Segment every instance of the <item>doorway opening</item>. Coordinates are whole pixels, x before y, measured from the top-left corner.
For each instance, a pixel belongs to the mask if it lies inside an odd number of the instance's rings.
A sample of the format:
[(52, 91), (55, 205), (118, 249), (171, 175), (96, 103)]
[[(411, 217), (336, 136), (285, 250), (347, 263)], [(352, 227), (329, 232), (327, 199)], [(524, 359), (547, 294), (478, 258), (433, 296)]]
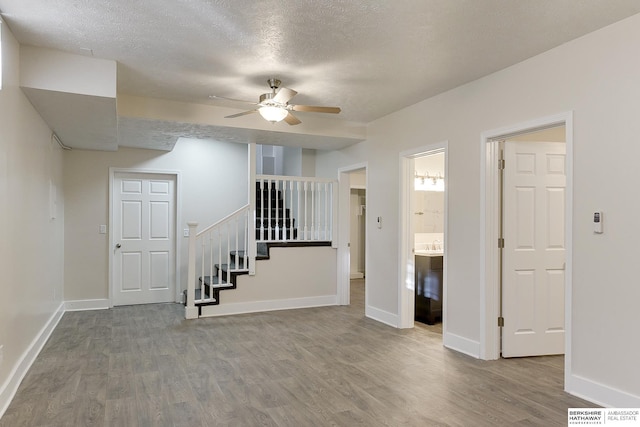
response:
[(350, 292), (351, 304), (362, 306), (364, 314), (366, 295), (365, 289), (366, 273), (365, 261), (366, 257), (366, 172), (363, 168), (349, 173), (350, 185), (350, 219), (349, 260), (350, 266), (349, 270), (350, 284)]
[(445, 142), (400, 153), (401, 170), (400, 227), (400, 261), (401, 269), (399, 281), (399, 314), (398, 327), (403, 328), (413, 328), (416, 321), (422, 326), (442, 335), (446, 332), (446, 301), (447, 287), (446, 283), (447, 223), (447, 143)]
[(443, 278), (444, 244), (445, 176), (445, 155), (443, 150), (415, 157), (414, 162), (414, 186), (410, 207), (412, 214), (413, 230), (414, 266), (415, 270), (414, 279), (415, 293), (414, 320), (424, 325), (434, 332), (442, 334)]
[[(545, 311), (544, 315), (552, 320), (544, 326), (543, 335), (554, 336), (562, 341), (564, 353), (565, 382), (570, 373), (571, 299), (571, 229), (570, 222), (572, 215), (572, 114), (569, 112), (483, 133), (482, 142), (481, 223), (483, 228), (481, 247), (481, 328), (480, 357), (489, 361), (502, 357), (503, 334), (513, 334), (513, 328), (509, 333), (502, 325), (510, 323), (520, 337), (540, 335), (533, 325), (540, 314), (535, 312), (537, 302), (525, 295), (541, 295), (556, 308), (560, 307), (562, 312)], [(542, 253), (541, 257), (562, 255), (562, 261), (538, 270), (533, 267), (520, 267), (517, 263), (536, 251)], [(560, 178), (560, 183), (542, 184), (542, 193), (539, 185), (532, 182), (521, 184), (516, 181), (527, 174), (532, 179), (537, 166), (542, 166), (548, 178)], [(533, 153), (547, 142), (560, 143), (562, 153), (548, 153), (538, 157)], [(509, 308), (518, 313), (515, 318), (503, 317), (504, 310), (520, 298), (520, 306)], [(501, 147), (506, 147), (512, 160), (501, 158)], [(505, 164), (504, 180), (517, 180), (503, 183), (500, 168), (504, 159)], [(531, 145), (519, 154), (517, 147), (520, 143)], [(536, 290), (536, 280), (544, 277), (541, 290)], [(542, 232), (542, 236), (536, 233), (536, 229)], [(526, 352), (517, 356), (527, 356)], [(540, 216), (545, 222), (539, 222)]]
[(337, 283), (338, 305), (350, 305), (352, 295), (359, 300), (353, 302), (363, 306), (366, 317), (368, 308), (366, 289), (367, 247), (366, 231), (367, 217), (366, 201), (367, 181), (367, 164), (363, 163), (340, 169), (338, 173), (339, 182), (338, 207), (338, 250)]

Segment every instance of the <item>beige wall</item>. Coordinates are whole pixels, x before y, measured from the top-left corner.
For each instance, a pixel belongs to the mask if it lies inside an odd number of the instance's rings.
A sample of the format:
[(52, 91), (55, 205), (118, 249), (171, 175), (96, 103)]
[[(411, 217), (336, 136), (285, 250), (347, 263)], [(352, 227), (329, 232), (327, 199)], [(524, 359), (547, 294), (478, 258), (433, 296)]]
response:
[(302, 156), (301, 163), (302, 161), (301, 174), (302, 176), (311, 177), (315, 177), (315, 156), (316, 150), (308, 149), (302, 149)]
[[(0, 293), (0, 343), (3, 347), (4, 358), (0, 365), (0, 415), (18, 378), (11, 373), (14, 369), (18, 370), (20, 361), (47, 323), (61, 307), (63, 296), (63, 262), (64, 200), (62, 177), (62, 151), (51, 139), (50, 130), (33, 108), (19, 88), (19, 46), (6, 25), (2, 24), (2, 64), (3, 84), (0, 93)], [(57, 203), (54, 220), (50, 214), (50, 190), (55, 190)]]
[[(274, 247), (270, 249), (270, 260), (256, 260), (256, 276), (242, 275), (238, 277), (237, 290), (221, 291), (221, 305), (246, 303), (251, 302), (281, 300), (330, 296), (335, 299), (336, 293), (336, 250), (330, 247), (307, 246), (290, 248)], [(212, 312), (219, 311), (216, 307), (212, 307)]]
[[(640, 406), (640, 340), (635, 339), (640, 319), (637, 263), (640, 201), (637, 196), (637, 163), (640, 156), (640, 78), (640, 15), (636, 15), (487, 77), (426, 100), (368, 124), (368, 140), (338, 152), (317, 152), (317, 176), (336, 177), (338, 168), (367, 161), (368, 167), (368, 217), (370, 221), (381, 215), (384, 219), (383, 229), (377, 229), (373, 223), (368, 224), (368, 301), (374, 308), (398, 315), (398, 254), (399, 218), (399, 152), (448, 140), (448, 279), (446, 340), (452, 336), (480, 346), (481, 213), (481, 136), (483, 132), (573, 110), (574, 160), (573, 227), (572, 335), (567, 388), (603, 403)], [(592, 211), (604, 211), (604, 235), (592, 233)]]
[(188, 221), (198, 221), (200, 230), (248, 203), (248, 158), (246, 145), (208, 140), (180, 139), (172, 152), (127, 148), (121, 148), (116, 152), (73, 150), (64, 153), (64, 182), (66, 197), (65, 236), (65, 297), (66, 301), (75, 300), (108, 299), (108, 234), (98, 234), (99, 225), (108, 224), (109, 180), (109, 167), (124, 168), (179, 171), (181, 179), (179, 213), (181, 221), (178, 225), (178, 237), (181, 241), (181, 287), (186, 288), (187, 239), (180, 236)]

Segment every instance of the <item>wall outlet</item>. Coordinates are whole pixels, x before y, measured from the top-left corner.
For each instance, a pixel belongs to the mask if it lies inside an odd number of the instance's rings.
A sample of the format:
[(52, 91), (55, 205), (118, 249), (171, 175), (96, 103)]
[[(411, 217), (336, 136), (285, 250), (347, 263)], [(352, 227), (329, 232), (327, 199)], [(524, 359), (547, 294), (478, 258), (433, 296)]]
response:
[(183, 237), (189, 237), (189, 229), (187, 228), (185, 229), (183, 229)]
[(0, 346), (0, 366), (2, 365), (3, 361), (3, 355), (4, 357), (3, 351), (3, 347), (5, 346), (1, 345)]

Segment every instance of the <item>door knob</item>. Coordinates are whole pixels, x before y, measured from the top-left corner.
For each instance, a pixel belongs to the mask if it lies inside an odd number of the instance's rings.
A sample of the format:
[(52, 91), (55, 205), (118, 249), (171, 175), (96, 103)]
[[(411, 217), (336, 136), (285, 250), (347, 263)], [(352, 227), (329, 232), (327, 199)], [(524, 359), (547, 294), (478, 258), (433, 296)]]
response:
[(117, 244), (116, 245), (116, 249), (117, 249), (121, 248), (121, 244), (119, 243)]

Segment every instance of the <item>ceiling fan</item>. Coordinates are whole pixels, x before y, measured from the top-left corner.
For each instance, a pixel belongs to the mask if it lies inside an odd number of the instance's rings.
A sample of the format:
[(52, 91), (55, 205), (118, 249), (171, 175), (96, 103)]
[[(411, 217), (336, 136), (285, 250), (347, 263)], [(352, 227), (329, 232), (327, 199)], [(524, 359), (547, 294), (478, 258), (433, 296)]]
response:
[(302, 122), (290, 112), (293, 111), (328, 113), (337, 114), (342, 110), (338, 107), (332, 107), (301, 105), (289, 104), (288, 102), (298, 93), (290, 88), (280, 87), (281, 81), (274, 78), (266, 80), (273, 92), (260, 95), (258, 103), (211, 95), (210, 99), (220, 99), (251, 104), (256, 106), (250, 110), (224, 117), (227, 118), (234, 118), (258, 112), (265, 120), (274, 123), (284, 120), (288, 125), (296, 125)]

